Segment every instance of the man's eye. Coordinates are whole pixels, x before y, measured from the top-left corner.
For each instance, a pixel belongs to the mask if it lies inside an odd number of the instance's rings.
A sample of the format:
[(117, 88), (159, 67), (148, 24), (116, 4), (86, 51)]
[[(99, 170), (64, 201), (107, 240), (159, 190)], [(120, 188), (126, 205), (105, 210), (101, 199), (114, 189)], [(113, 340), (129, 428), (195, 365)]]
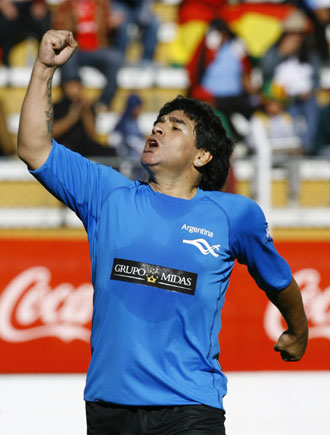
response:
[(174, 130), (181, 131), (179, 128), (174, 126), (173, 129)]

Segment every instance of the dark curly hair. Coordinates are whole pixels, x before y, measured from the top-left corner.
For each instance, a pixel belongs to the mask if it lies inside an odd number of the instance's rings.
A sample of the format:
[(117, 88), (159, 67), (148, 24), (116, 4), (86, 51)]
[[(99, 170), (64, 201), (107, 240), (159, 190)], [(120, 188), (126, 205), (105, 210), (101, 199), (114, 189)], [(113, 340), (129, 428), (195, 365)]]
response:
[(156, 122), (165, 115), (173, 111), (179, 110), (183, 111), (188, 118), (195, 122), (196, 145), (197, 149), (203, 149), (210, 152), (213, 157), (209, 163), (198, 169), (202, 176), (199, 186), (201, 189), (211, 191), (216, 190), (220, 190), (224, 187), (230, 168), (230, 158), (234, 148), (232, 140), (228, 137), (220, 119), (214, 112), (212, 108), (206, 103), (196, 99), (188, 98), (179, 95), (173, 100), (165, 104), (160, 110)]

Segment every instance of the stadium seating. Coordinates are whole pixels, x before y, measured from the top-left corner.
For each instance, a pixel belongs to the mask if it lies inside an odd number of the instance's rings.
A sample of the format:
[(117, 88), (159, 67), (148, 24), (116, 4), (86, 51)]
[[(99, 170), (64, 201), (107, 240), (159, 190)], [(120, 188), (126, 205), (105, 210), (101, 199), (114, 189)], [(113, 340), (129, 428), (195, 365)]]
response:
[[(142, 70), (134, 66), (121, 68), (118, 76), (119, 88), (111, 105), (110, 112), (97, 116), (97, 138), (106, 146), (113, 127), (119, 114), (122, 110), (127, 96), (132, 92), (137, 92), (144, 100), (144, 112), (139, 119), (140, 128), (146, 136), (150, 131), (157, 112), (164, 103), (180, 94), (185, 95), (189, 83), (185, 68), (168, 67), (167, 58), (169, 45), (175, 34), (178, 2), (169, 0), (156, 3), (156, 12), (162, 17), (162, 24), (159, 34), (159, 43), (156, 54), (156, 59), (161, 65), (157, 68)], [(288, 165), (271, 169), (271, 198), (273, 225), (278, 226), (330, 226), (330, 162), (326, 159), (298, 158), (293, 166)], [(0, 159), (0, 228), (13, 227), (56, 227), (63, 226), (80, 227), (79, 221), (28, 174), (24, 164), (14, 157)], [(10, 132), (16, 140), (19, 117), (19, 113), (31, 72), (31, 56), (35, 55), (37, 47), (29, 41), (26, 45), (22, 44), (17, 50), (16, 57), (21, 61), (25, 58), (25, 64), (7, 68), (0, 66), (0, 97), (4, 103)], [(254, 156), (239, 155), (238, 151), (233, 163), (234, 167), (236, 192), (254, 198), (257, 187), (254, 182), (256, 168)], [(96, 69), (85, 67), (80, 70), (86, 91), (91, 98), (98, 97), (105, 79)], [(53, 85), (53, 98), (55, 102), (60, 96), (59, 76), (56, 72)], [(131, 44), (128, 55), (130, 60), (135, 60), (140, 46), (135, 42)], [(294, 167), (294, 178), (290, 168)]]

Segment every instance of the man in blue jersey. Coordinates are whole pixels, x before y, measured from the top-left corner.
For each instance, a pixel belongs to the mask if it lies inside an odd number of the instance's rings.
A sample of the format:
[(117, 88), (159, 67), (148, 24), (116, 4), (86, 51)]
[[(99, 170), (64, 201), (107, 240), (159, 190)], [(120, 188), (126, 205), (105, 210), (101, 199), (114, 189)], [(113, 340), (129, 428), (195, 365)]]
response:
[(18, 138), (18, 154), (27, 164), (31, 172), (50, 192), (76, 212), (88, 233), (91, 261), (91, 277), (94, 289), (94, 304), (91, 343), (92, 356), (88, 371), (85, 392), (88, 435), (132, 434), (159, 435), (225, 435), (223, 398), (226, 393), (226, 378), (220, 366), (218, 336), (221, 326), (221, 311), (230, 276), (235, 260), (246, 265), (258, 285), (279, 309), (289, 327), (279, 338), (275, 348), (285, 361), (297, 361), (303, 356), (307, 341), (307, 322), (299, 289), (286, 262), (277, 252), (268, 231), (264, 215), (255, 202), (242, 196), (223, 193), (221, 189), (226, 181), (233, 144), (227, 137), (220, 121), (209, 106), (196, 100), (179, 97), (168, 103), (161, 109), (141, 156), (141, 162), (149, 174), (149, 182), (133, 182), (111, 168), (89, 161), (52, 140), (52, 117), (51, 84), (56, 68), (66, 62), (76, 48), (76, 43), (69, 31), (49, 31), (43, 37), (22, 108)]

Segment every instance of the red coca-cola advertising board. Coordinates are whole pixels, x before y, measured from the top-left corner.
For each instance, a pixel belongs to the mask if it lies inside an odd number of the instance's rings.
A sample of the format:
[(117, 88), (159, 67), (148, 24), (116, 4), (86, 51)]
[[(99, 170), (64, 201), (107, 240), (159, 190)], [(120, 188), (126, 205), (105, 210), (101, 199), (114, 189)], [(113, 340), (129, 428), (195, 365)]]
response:
[[(92, 313), (92, 287), (90, 281), (90, 264), (87, 240), (52, 240), (34, 239), (10, 240), (2, 239), (0, 243), (1, 262), (0, 269), (0, 373), (55, 373), (86, 372), (90, 356), (89, 341)], [(278, 250), (288, 261), (301, 288), (310, 329), (310, 337), (307, 351), (302, 361), (295, 363), (284, 363), (272, 349), (278, 335), (284, 330), (285, 326), (277, 309), (269, 303), (263, 292), (256, 285), (243, 266), (235, 265), (222, 316), (223, 329), (220, 334), (221, 355), (220, 361), (225, 371), (240, 370), (307, 370), (330, 369), (330, 269), (329, 264), (330, 242), (282, 242), (276, 244)]]

